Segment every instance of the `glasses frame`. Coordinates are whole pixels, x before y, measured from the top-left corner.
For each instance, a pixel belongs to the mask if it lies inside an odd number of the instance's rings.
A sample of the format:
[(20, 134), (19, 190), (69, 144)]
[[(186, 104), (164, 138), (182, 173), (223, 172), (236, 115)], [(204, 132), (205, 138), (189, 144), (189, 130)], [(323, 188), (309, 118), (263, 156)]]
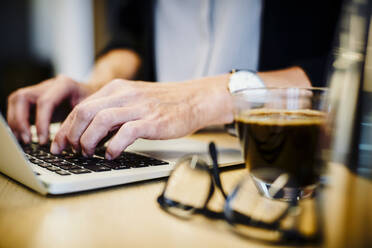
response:
[[(210, 185), (208, 194), (202, 207), (200, 208), (184, 204), (180, 202), (167, 198), (165, 194), (168, 185), (168, 181), (167, 181), (163, 191), (157, 200), (162, 210), (176, 217), (187, 219), (174, 213), (171, 209), (177, 209), (187, 211), (190, 218), (195, 214), (199, 214), (212, 219), (224, 220), (233, 227), (237, 225), (245, 225), (250, 227), (261, 228), (270, 231), (275, 231), (280, 233), (280, 240), (275, 241), (259, 240), (265, 242), (282, 244), (281, 243), (289, 244), (288, 243), (302, 244), (311, 242), (312, 243), (317, 243), (321, 240), (319, 235), (310, 238), (303, 235), (295, 230), (282, 229), (280, 226), (281, 222), (289, 213), (293, 208), (298, 206), (298, 201), (295, 199), (288, 203), (288, 207), (283, 213), (270, 223), (255, 219), (237, 211), (233, 211), (233, 216), (228, 216), (227, 212), (230, 201), (235, 197), (242, 185), (242, 181), (238, 183), (229, 195), (226, 194), (223, 188), (220, 177), (220, 170), (217, 161), (217, 150), (214, 142), (210, 142), (209, 147), (209, 153), (214, 165), (210, 166), (204, 162), (198, 164), (198, 168), (207, 172), (210, 177)], [(208, 205), (216, 189), (217, 188), (221, 192), (225, 200), (224, 210), (219, 212), (209, 209)], [(182, 158), (177, 166), (181, 166), (183, 161), (187, 160), (187, 158)], [(176, 168), (175, 168), (169, 177), (171, 177)], [(238, 232), (242, 236), (246, 236)], [(252, 239), (253, 237), (246, 237)]]

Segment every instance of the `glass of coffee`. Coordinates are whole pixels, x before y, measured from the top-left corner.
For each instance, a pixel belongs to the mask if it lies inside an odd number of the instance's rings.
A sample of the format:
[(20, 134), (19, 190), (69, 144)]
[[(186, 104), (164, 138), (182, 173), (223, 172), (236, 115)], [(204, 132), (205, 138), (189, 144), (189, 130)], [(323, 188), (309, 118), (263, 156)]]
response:
[(313, 196), (322, 170), (323, 164), (320, 154), (324, 141), (325, 124), (328, 111), (327, 96), (327, 89), (323, 88), (260, 88), (243, 90), (233, 93), (236, 127), (246, 165), (254, 182), (260, 193), (268, 198), (286, 200), (298, 199)]

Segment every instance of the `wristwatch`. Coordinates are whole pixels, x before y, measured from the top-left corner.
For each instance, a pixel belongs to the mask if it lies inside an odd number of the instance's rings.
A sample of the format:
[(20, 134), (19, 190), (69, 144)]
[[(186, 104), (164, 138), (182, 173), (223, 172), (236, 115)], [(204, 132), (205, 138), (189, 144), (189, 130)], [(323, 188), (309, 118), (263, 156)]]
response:
[(266, 86), (265, 85), (261, 78), (257, 75), (255, 71), (251, 70), (242, 70), (234, 69), (230, 71), (230, 77), (228, 86), (230, 93), (234, 93), (238, 91), (243, 89), (258, 88), (263, 88)]
[[(240, 90), (245, 89), (261, 88), (265, 88), (265, 85), (261, 78), (257, 75), (255, 71), (251, 70), (242, 70), (234, 69), (230, 71), (230, 77), (228, 85), (228, 88), (230, 93), (234, 93)], [(235, 122), (228, 124), (224, 125), (225, 129), (230, 135), (237, 136), (237, 132), (235, 128)]]

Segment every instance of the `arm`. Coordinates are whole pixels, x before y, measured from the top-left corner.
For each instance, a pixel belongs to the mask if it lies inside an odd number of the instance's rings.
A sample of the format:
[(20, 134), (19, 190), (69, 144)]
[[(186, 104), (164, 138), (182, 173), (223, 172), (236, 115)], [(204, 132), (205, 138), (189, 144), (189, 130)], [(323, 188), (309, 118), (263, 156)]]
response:
[(122, 49), (116, 49), (104, 55), (98, 59), (95, 65), (90, 78), (86, 84), (79, 83), (64, 75), (60, 75), (42, 82), (36, 85), (20, 89), (10, 95), (8, 101), (7, 119), (10, 126), (16, 137), (26, 143), (30, 142), (31, 138), (30, 125), (29, 121), (30, 109), (32, 105), (36, 105), (36, 126), (40, 144), (44, 144), (48, 141), (49, 133), (49, 125), (51, 121), (53, 112), (63, 101), (68, 100), (72, 108), (73, 107), (94, 92), (110, 81), (115, 78), (131, 79), (137, 71), (141, 63), (138, 55), (133, 51)]
[(114, 78), (133, 79), (138, 72), (140, 65), (144, 62), (139, 57), (143, 57), (142, 52), (143, 43), (148, 38), (143, 34), (148, 32), (142, 27), (146, 22), (141, 19), (146, 18), (150, 18), (148, 13), (151, 13), (151, 1), (110, 0), (110, 6), (108, 16), (110, 18), (108, 27), (111, 32), (111, 40), (104, 50), (100, 53), (94, 67), (91, 75), (85, 84), (81, 84), (66, 76), (60, 75), (56, 77), (42, 82), (34, 86), (27, 87), (19, 90), (10, 95), (8, 102), (7, 120), (16, 137), (26, 143), (30, 142), (31, 138), (29, 118), (31, 105), (36, 105), (36, 125), (39, 142), (43, 144), (47, 142), (49, 134), (48, 130), (52, 115), (56, 107), (61, 104), (64, 100), (68, 100), (72, 108), (88, 96), (102, 87), (107, 83)]
[[(110, 141), (106, 153), (107, 159), (112, 159), (118, 156), (124, 149), (138, 138), (155, 139), (170, 139), (184, 136), (209, 125), (230, 123), (233, 119), (233, 104), (231, 95), (228, 90), (229, 73), (217, 76), (182, 82), (156, 84), (145, 82), (121, 80), (115, 80), (110, 83), (75, 107), (62, 125), (52, 144), (51, 151), (56, 154), (60, 153), (70, 143), (76, 151), (81, 151), (86, 156), (92, 156), (98, 143), (112, 131), (117, 131)], [(259, 73), (268, 87), (283, 86), (307, 87), (311, 85), (305, 73), (297, 67), (282, 70)]]
[(291, 67), (284, 69), (279, 70), (264, 72), (259, 72), (258, 74), (261, 78), (267, 87), (311, 87), (311, 83), (310, 80), (305, 72), (302, 68), (298, 66), (293, 66), (295, 67)]
[(103, 55), (97, 60), (88, 81), (88, 85), (95, 91), (99, 89), (107, 83), (115, 78), (126, 79), (133, 79), (135, 76), (141, 64), (141, 60), (138, 54), (132, 50), (124, 49), (114, 49)]

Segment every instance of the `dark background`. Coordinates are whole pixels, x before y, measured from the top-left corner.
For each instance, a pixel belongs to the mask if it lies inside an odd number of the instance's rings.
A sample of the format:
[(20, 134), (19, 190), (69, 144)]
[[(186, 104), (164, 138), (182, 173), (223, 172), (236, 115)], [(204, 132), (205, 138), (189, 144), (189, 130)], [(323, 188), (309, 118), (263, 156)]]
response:
[(44, 61), (32, 55), (30, 43), (30, 37), (31, 37), (29, 25), (30, 5), (30, 1), (26, 0), (19, 0), (15, 1), (0, 1), (0, 32), (1, 36), (0, 43), (0, 110), (5, 116), (6, 110), (6, 100), (8, 95), (13, 91), (21, 87), (33, 84), (52, 76), (53, 72), (53, 69), (50, 61)]
[[(0, 2), (0, 97), (0, 110), (3, 115), (6, 116), (7, 98), (10, 93), (19, 88), (35, 84), (54, 76), (56, 73), (51, 59), (38, 57), (32, 50), (31, 40), (33, 36), (30, 24), (33, 0), (6, 0)], [(110, 1), (102, 0), (84, 0), (92, 2), (92, 11), (94, 34), (94, 49), (96, 54), (104, 47), (107, 37), (106, 5), (108, 5)]]

